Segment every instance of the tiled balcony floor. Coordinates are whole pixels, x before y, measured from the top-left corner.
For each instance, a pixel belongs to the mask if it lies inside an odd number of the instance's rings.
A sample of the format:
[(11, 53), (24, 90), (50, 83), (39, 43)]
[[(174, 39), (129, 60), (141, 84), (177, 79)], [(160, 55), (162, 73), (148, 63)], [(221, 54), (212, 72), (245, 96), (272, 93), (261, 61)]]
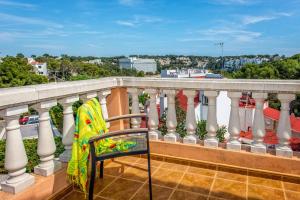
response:
[[(164, 161), (152, 160), (152, 168), (153, 196), (153, 200), (203, 200), (201, 199), (218, 200), (244, 199), (253, 200), (267, 199), (274, 200), (300, 200), (300, 179), (290, 178), (281, 176), (264, 174), (247, 170), (242, 170), (212, 165), (175, 160), (165, 158)], [(143, 158), (131, 157), (124, 157), (115, 160), (104, 167), (104, 173), (105, 175), (103, 180), (97, 178), (95, 185), (94, 199), (99, 200), (110, 200), (114, 199), (123, 200), (139, 200), (148, 199), (147, 170), (147, 160)], [(63, 198), (65, 200), (85, 199), (83, 193), (76, 189)]]

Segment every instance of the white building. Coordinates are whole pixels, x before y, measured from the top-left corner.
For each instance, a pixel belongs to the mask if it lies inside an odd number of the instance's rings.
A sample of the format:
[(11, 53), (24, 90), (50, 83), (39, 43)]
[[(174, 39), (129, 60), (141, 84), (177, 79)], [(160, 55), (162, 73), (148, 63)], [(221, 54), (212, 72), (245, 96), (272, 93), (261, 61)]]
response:
[(119, 59), (119, 65), (121, 69), (135, 69), (138, 71), (150, 72), (155, 73), (157, 70), (157, 64), (154, 59), (143, 59), (134, 57), (131, 57), (127, 58), (123, 58)]
[(91, 60), (84, 62), (87, 63), (100, 65), (103, 64), (101, 59), (93, 59), (95, 60)]
[(35, 67), (35, 70), (37, 74), (41, 75), (48, 76), (47, 63), (45, 62), (43, 63), (35, 61), (33, 58), (28, 58), (28, 64), (33, 65), (31, 66)]

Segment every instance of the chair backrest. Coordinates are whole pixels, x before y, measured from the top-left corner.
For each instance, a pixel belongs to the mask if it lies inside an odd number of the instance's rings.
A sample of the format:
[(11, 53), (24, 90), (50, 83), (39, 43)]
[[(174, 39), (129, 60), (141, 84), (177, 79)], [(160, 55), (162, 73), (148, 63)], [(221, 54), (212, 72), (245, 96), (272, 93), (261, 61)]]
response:
[[(92, 164), (94, 164), (93, 162), (101, 161), (106, 159), (119, 157), (123, 156), (141, 154), (145, 154), (149, 152), (149, 143), (148, 128), (138, 128), (136, 129), (127, 129), (109, 132), (105, 134), (99, 136), (93, 137), (89, 139), (91, 157), (92, 159)], [(117, 151), (98, 155), (96, 154), (95, 143), (105, 139), (109, 139), (118, 140), (120, 139), (124, 141), (130, 141), (136, 143), (135, 147), (131, 148), (127, 151)], [(118, 116), (111, 118), (107, 119), (106, 122), (108, 122), (132, 118), (146, 118), (146, 125), (147, 123), (147, 115), (145, 114), (130, 114), (126, 115)]]

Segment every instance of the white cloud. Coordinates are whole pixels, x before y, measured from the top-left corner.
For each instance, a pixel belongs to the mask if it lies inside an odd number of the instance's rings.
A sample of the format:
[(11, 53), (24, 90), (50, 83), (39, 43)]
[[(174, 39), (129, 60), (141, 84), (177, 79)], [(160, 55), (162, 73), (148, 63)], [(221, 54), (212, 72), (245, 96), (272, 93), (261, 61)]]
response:
[(34, 8), (37, 6), (33, 4), (23, 3), (13, 1), (1, 0), (0, 1), (0, 5), (6, 6), (19, 7), (30, 9)]
[(262, 35), (260, 32), (249, 31), (240, 29), (228, 28), (213, 28), (211, 29), (201, 30), (194, 32), (193, 37), (188, 37), (180, 39), (177, 40), (183, 42), (204, 41), (214, 42), (221, 41), (225, 41), (232, 42), (232, 41), (244, 43), (242, 42), (250, 42), (258, 38)]
[(36, 25), (45, 26), (57, 28), (63, 28), (64, 26), (60, 24), (45, 20), (38, 18), (32, 18), (19, 16), (7, 14), (5, 13), (0, 13), (0, 21), (2, 21), (6, 23), (9, 22), (19, 23), (23, 24), (27, 24)]
[(138, 15), (134, 15), (133, 19), (127, 20), (117, 20), (116, 23), (120, 25), (131, 27), (133, 27), (147, 23), (151, 23), (162, 22), (163, 20), (161, 18), (152, 16)]
[(211, 2), (224, 5), (245, 5), (250, 4), (257, 3), (257, 0), (214, 0)]
[(133, 27), (137, 25), (134, 23), (135, 22), (121, 20), (117, 20), (116, 23), (123, 26)]
[(27, 44), (29, 45), (24, 45), (24, 47), (29, 48), (40, 49), (53, 50), (57, 50), (62, 49), (65, 47), (61, 45), (45, 44)]
[(253, 24), (258, 23), (263, 21), (267, 21), (272, 20), (276, 18), (275, 16), (246, 16), (242, 19), (242, 23), (245, 25)]
[(242, 19), (242, 24), (245, 25), (255, 24), (260, 22), (273, 20), (281, 17), (289, 17), (293, 15), (292, 13), (282, 12), (277, 12), (279, 13), (275, 13), (271, 15), (255, 16), (244, 16)]

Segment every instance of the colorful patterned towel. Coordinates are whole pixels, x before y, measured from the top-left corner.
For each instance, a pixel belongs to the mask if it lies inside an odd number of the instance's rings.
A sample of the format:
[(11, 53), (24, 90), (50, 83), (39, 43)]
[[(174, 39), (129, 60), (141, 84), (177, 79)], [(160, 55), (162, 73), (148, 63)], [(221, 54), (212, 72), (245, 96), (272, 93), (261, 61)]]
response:
[[(76, 122), (73, 142), (72, 149), (72, 155), (71, 159), (68, 164), (67, 174), (70, 181), (74, 183), (80, 187), (85, 194), (87, 190), (88, 180), (88, 171), (89, 149), (89, 144), (88, 142), (91, 137), (104, 134), (108, 131), (105, 121), (102, 116), (101, 106), (96, 98), (93, 98), (85, 103), (79, 107), (76, 118)], [(132, 147), (136, 146), (136, 143), (131, 141), (126, 141), (109, 139), (105, 139), (95, 143), (95, 146), (97, 155), (106, 153), (117, 152), (122, 152), (127, 151)]]

